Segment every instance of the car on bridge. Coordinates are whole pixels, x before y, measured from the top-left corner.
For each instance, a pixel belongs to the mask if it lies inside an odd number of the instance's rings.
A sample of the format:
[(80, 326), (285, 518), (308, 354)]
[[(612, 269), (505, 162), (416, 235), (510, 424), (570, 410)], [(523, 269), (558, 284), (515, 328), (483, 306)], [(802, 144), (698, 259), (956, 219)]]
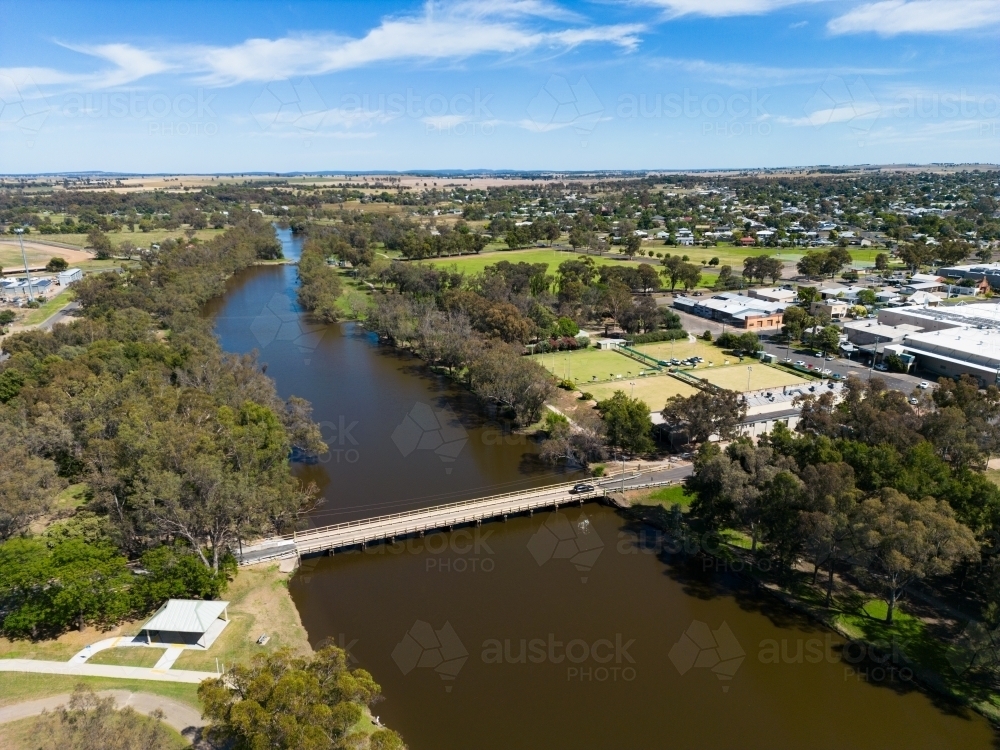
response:
[(582, 494), (596, 491), (594, 485), (583, 483), (581, 483), (574, 486), (570, 491), (571, 494)]

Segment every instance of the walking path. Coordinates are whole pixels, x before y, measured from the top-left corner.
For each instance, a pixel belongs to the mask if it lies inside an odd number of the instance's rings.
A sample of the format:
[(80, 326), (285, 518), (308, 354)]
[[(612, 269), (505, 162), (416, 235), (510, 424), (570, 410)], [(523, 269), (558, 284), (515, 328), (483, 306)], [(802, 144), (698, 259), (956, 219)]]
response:
[[(202, 718), (198, 709), (172, 699), (148, 693), (117, 690), (97, 692), (100, 697), (112, 697), (119, 709), (128, 706), (140, 713), (149, 715), (158, 709), (164, 713), (164, 722), (182, 734), (188, 731), (204, 727), (207, 723)], [(67, 694), (61, 694), (40, 699), (0, 707), (0, 725), (11, 722), (39, 715), (44, 711), (52, 712), (61, 706), (68, 704), (71, 696)]]
[(74, 664), (81, 664), (85, 663), (92, 657), (99, 652), (107, 649), (121, 647), (147, 647), (146, 641), (137, 641), (135, 636), (120, 636), (118, 637), (108, 638), (86, 646), (69, 659), (69, 663)]
[(182, 670), (151, 668), (50, 661), (30, 659), (0, 659), (0, 672), (22, 672), (131, 679), (198, 684), (206, 679), (219, 677), (216, 673)]
[(183, 646), (169, 646), (153, 667), (153, 669), (164, 670), (171, 669), (176, 660), (182, 655), (185, 650)]

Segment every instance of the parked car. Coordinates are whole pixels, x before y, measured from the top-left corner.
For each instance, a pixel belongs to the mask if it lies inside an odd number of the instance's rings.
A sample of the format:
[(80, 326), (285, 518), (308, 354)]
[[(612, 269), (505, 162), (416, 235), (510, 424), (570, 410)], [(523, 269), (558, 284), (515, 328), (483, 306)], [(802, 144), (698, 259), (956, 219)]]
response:
[(915, 405), (918, 404), (918, 399), (914, 397), (912, 397), (908, 400), (911, 405)]
[(804, 361), (800, 360), (793, 363), (797, 366), (805, 366), (806, 363)]
[(926, 381), (923, 381), (918, 384), (918, 388), (925, 390), (929, 388), (930, 384)]
[(888, 368), (887, 367), (886, 365), (882, 364), (877, 364), (879, 365), (875, 365), (875, 370), (882, 372), (886, 372)]

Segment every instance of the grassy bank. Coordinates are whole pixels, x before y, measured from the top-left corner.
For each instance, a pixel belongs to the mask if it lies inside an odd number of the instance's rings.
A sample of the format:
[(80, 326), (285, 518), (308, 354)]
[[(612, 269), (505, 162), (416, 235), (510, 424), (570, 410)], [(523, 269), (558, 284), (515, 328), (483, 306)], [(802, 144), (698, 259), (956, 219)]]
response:
[[(215, 671), (217, 661), (228, 666), (236, 662), (248, 663), (254, 655), (286, 648), (297, 654), (308, 655), (312, 650), (287, 586), (290, 575), (279, 572), (277, 562), (243, 567), (224, 595), (230, 603), (228, 610), (230, 623), (208, 651), (185, 650), (174, 665), (175, 669), (203, 671)], [(266, 646), (257, 645), (256, 641), (263, 634), (270, 636)]]
[(200, 709), (200, 703), (197, 696), (197, 685), (191, 684), (140, 680), (25, 673), (0, 672), (0, 706), (13, 704), (47, 696), (73, 692), (76, 685), (83, 684), (96, 690), (125, 690), (133, 692), (145, 692), (168, 697)]

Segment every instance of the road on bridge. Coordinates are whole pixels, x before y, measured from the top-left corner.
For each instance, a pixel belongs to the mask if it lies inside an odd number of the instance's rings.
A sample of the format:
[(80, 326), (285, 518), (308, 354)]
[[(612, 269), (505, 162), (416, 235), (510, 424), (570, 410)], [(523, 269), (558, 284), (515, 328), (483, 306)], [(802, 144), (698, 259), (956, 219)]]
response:
[(679, 481), (692, 472), (692, 465), (684, 464), (659, 468), (643, 473), (589, 481), (596, 491), (588, 493), (571, 493), (572, 483), (462, 502), (300, 531), (294, 537), (287, 535), (244, 546), (239, 557), (243, 565), (292, 555), (313, 553), (478, 522), (555, 506), (571, 504), (599, 497), (608, 492), (639, 487), (649, 484)]

